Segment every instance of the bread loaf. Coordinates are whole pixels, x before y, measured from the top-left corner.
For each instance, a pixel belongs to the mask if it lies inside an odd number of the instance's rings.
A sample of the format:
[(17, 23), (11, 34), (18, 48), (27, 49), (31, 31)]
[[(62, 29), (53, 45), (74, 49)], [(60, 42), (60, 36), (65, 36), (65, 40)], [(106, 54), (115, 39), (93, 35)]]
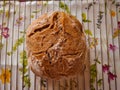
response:
[(26, 33), (26, 50), (27, 52), (29, 65), (32, 71), (37, 75), (44, 78), (59, 79), (63, 77), (67, 77), (77, 75), (75, 74), (83, 73), (85, 66), (85, 61), (87, 50), (85, 35), (83, 31), (81, 23), (73, 16), (63, 12), (58, 11), (54, 11), (56, 12), (48, 13), (44, 14), (34, 21), (29, 26)]

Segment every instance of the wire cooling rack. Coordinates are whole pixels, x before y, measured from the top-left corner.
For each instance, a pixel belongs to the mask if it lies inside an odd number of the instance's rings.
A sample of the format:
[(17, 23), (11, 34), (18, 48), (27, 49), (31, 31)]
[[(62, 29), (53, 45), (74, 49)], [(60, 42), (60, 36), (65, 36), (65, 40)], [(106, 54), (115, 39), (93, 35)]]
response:
[[(53, 1), (55, 0), (47, 1), (37, 1), (31, 0), (33, 1), (28, 1), (22, 0), (18, 1), (8, 0), (10, 1), (5, 0), (4, 1), (0, 1), (0, 90), (120, 90), (120, 34), (120, 4), (119, 0), (69, 0)], [(51, 12), (53, 11), (64, 11), (73, 15), (77, 17), (82, 24), (85, 32), (88, 46), (89, 50), (88, 57), (89, 62), (90, 60), (90, 67), (87, 67), (86, 71), (81, 75), (79, 75), (73, 78), (61, 80), (60, 81), (46, 80), (42, 78), (35, 76), (28, 67), (27, 59), (25, 49), (25, 32), (28, 26), (31, 22), (37, 18), (42, 14), (47, 12)]]

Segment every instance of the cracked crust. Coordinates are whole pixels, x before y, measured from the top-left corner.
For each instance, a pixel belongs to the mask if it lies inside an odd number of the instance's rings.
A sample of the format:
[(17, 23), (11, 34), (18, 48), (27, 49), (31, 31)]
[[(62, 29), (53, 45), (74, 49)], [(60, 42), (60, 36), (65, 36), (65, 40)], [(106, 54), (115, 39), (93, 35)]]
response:
[(26, 48), (28, 56), (28, 61), (32, 71), (37, 75), (41, 77), (48, 78), (56, 79), (60, 79), (62, 77), (66, 77), (75, 75), (84, 71), (85, 65), (85, 61), (87, 54), (86, 56), (87, 51), (85, 37), (84, 33), (82, 29), (82, 25), (80, 23), (74, 16), (67, 14), (63, 12), (59, 12), (55, 11), (57, 12), (49, 13), (45, 14), (40, 17), (34, 21), (32, 23), (28, 28), (27, 30), (26, 39)]

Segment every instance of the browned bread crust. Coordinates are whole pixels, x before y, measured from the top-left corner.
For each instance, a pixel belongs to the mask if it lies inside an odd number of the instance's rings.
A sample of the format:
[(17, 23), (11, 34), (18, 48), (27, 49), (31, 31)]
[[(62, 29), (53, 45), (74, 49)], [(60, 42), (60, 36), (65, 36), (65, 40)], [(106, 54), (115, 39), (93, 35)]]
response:
[(28, 61), (31, 68), (34, 73), (39, 76), (46, 78), (58, 79), (62, 77), (66, 77), (76, 75), (74, 74), (82, 73), (85, 65), (85, 59), (87, 51), (85, 37), (84, 32), (83, 32), (81, 23), (73, 16), (63, 12), (60, 12), (56, 11), (56, 12), (44, 14), (34, 21), (31, 24), (28, 28), (27, 30), (26, 37), (26, 48), (28, 56)]

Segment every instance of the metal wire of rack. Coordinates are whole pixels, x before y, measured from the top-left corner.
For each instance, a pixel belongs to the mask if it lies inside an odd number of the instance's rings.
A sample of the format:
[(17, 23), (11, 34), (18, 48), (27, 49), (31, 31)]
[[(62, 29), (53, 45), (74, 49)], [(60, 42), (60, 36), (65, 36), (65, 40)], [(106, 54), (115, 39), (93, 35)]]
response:
[[(119, 90), (120, 88), (120, 52), (120, 4), (119, 0), (63, 0), (57, 1), (53, 0), (47, 1), (46, 0), (42, 1), (35, 0), (31, 1), (19, 0), (21, 1), (11, 0), (7, 1), (3, 0), (4, 1), (0, 1), (0, 57), (0, 90)], [(86, 71), (82, 74), (84, 75), (79, 75), (73, 78), (56, 81), (54, 80), (46, 80), (37, 76), (34, 75), (29, 69), (27, 65), (26, 58), (24, 50), (25, 50), (25, 41), (24, 43), (25, 35), (25, 31), (30, 23), (44, 13), (48, 12), (52, 12), (53, 11), (62, 11), (70, 13), (78, 18), (81, 23), (86, 34), (86, 37), (89, 50), (88, 57), (89, 62), (90, 60), (90, 67), (87, 67)], [(60, 7), (60, 3), (62, 4)]]

